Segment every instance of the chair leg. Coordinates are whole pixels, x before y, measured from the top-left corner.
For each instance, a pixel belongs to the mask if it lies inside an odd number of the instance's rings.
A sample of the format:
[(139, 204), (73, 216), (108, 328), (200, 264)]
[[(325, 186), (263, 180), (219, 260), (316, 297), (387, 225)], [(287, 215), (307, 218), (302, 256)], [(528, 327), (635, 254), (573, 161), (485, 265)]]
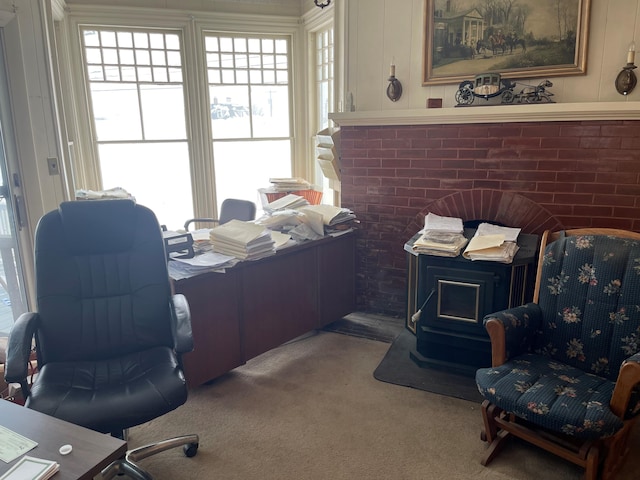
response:
[(498, 432), (496, 437), (489, 446), (484, 456), (481, 461), (482, 466), (487, 466), (502, 450), (506, 443), (506, 440), (510, 437), (510, 433), (504, 430)]
[(496, 411), (496, 406), (491, 404), (488, 400), (484, 400), (481, 406), (481, 408), (484, 426), (484, 435), (482, 435), (482, 440), (487, 442), (492, 443), (495, 438), (497, 434), (497, 425), (494, 420), (494, 417), (500, 413)]
[(124, 474), (128, 475), (135, 480), (153, 480), (153, 477), (135, 463), (140, 460), (156, 454), (179, 446), (183, 446), (186, 457), (193, 457), (197, 452), (199, 444), (199, 436), (194, 434), (171, 438), (160, 442), (146, 445), (130, 450), (126, 453), (125, 458), (114, 461), (101, 472), (103, 480), (109, 480), (120, 474)]
[(599, 461), (599, 448), (596, 444), (590, 448), (585, 461), (585, 471), (584, 480), (597, 480), (598, 475)]
[(510, 433), (504, 430), (499, 430), (498, 424), (496, 423), (495, 418), (502, 414), (502, 410), (498, 407), (492, 404), (488, 400), (484, 400), (481, 407), (485, 429), (482, 436), (484, 440), (490, 444), (481, 461), (481, 464), (485, 466), (489, 464), (501, 451), (510, 435)]

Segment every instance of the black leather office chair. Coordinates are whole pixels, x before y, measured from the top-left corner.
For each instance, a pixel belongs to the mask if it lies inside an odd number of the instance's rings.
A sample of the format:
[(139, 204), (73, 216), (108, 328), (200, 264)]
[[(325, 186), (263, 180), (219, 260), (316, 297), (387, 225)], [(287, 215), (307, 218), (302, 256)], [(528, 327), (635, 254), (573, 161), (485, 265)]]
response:
[(252, 202), (245, 200), (228, 198), (224, 200), (221, 205), (219, 219), (207, 218), (196, 218), (187, 220), (184, 225), (184, 230), (189, 231), (189, 225), (194, 222), (203, 222), (214, 223), (214, 226), (223, 224), (233, 219), (244, 221), (250, 221), (255, 219), (256, 211), (256, 205)]
[[(59, 209), (45, 214), (37, 224), (35, 240), (35, 260), (37, 311), (23, 314), (16, 322), (10, 334), (5, 376), (7, 381), (21, 383), (27, 407), (88, 428), (123, 438), (127, 429), (158, 417), (184, 404), (187, 398), (187, 390), (179, 354), (193, 349), (188, 303), (184, 296), (171, 294), (164, 243), (160, 227), (152, 211), (129, 200), (94, 200), (61, 203)], [(125, 459), (119, 460), (102, 472), (107, 479), (121, 472), (138, 479), (151, 479), (150, 475), (136, 465), (136, 461), (169, 448), (183, 446), (186, 456), (196, 455), (199, 440), (197, 435), (187, 435), (129, 451)], [(33, 343), (37, 354), (38, 373), (32, 386), (27, 384), (27, 366)]]

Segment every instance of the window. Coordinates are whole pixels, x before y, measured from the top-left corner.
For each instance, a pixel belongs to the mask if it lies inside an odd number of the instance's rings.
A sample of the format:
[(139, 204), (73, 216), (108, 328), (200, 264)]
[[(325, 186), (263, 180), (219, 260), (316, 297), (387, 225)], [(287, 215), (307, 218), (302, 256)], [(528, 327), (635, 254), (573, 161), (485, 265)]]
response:
[(92, 27), (81, 29), (90, 102), (94, 125), (95, 143), (103, 189), (121, 187), (133, 194), (138, 202), (153, 209), (161, 223), (173, 226), (181, 225), (185, 219), (193, 216), (189, 150), (189, 144), (186, 125), (183, 60), (181, 34), (171, 31)]
[(226, 198), (233, 197), (257, 201), (257, 189), (269, 186), (269, 177), (291, 177), (293, 139), (291, 121), (291, 92), (289, 84), (290, 72), (289, 58), (290, 46), (287, 37), (206, 33), (204, 38), (211, 123), (216, 194), (219, 204)]
[(329, 27), (316, 33), (316, 84), (317, 106), (317, 123), (320, 130), (327, 128), (330, 122), (328, 115), (332, 109), (334, 102), (334, 51), (333, 28)]
[[(313, 34), (313, 43), (315, 51), (315, 74), (314, 78), (315, 88), (315, 133), (327, 128), (332, 127), (332, 121), (328, 118), (328, 114), (333, 111), (334, 103), (334, 30), (332, 25), (322, 27)], [(334, 204), (336, 200), (331, 193), (332, 191), (329, 180), (323, 175), (318, 165), (316, 165), (316, 182), (322, 186), (323, 196), (323, 203), (330, 204)]]

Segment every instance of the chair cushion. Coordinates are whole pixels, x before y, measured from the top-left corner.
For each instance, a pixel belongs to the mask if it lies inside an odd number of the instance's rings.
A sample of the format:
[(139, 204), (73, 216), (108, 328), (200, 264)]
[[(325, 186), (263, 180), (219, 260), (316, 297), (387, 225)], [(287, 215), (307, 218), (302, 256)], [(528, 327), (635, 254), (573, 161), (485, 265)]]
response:
[(27, 407), (88, 428), (106, 433), (117, 432), (153, 419), (170, 411), (183, 404), (187, 397), (186, 383), (173, 351), (166, 347), (157, 347), (111, 359), (97, 361), (47, 363), (39, 373), (26, 403)]
[(479, 369), (476, 374), (476, 382), (480, 392), (485, 398), (505, 411), (512, 413), (536, 425), (583, 439), (593, 439), (605, 437), (613, 434), (622, 427), (623, 423), (608, 407), (616, 382), (583, 371), (544, 356), (532, 354), (525, 354), (515, 358), (498, 367)]

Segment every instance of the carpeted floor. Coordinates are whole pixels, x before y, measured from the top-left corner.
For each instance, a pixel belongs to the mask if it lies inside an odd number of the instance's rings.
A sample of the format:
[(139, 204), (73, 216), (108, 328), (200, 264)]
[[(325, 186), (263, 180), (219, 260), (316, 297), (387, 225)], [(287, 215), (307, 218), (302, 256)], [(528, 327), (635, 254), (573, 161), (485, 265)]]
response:
[[(390, 348), (388, 343), (323, 331), (300, 338), (253, 359), (212, 383), (192, 390), (186, 404), (159, 418), (130, 430), (130, 447), (180, 434), (195, 433), (200, 434), (200, 449), (195, 457), (186, 459), (179, 448), (143, 460), (141, 464), (158, 480), (196, 479), (253, 480), (529, 480), (581, 480), (580, 469), (541, 450), (516, 442), (508, 444), (502, 454), (486, 468), (479, 463), (487, 445), (480, 440), (481, 414), (477, 403), (378, 381), (371, 374)], [(632, 454), (617, 480), (637, 480), (640, 464), (638, 456)], [(636, 453), (640, 448), (640, 437), (634, 434), (631, 447)]]

